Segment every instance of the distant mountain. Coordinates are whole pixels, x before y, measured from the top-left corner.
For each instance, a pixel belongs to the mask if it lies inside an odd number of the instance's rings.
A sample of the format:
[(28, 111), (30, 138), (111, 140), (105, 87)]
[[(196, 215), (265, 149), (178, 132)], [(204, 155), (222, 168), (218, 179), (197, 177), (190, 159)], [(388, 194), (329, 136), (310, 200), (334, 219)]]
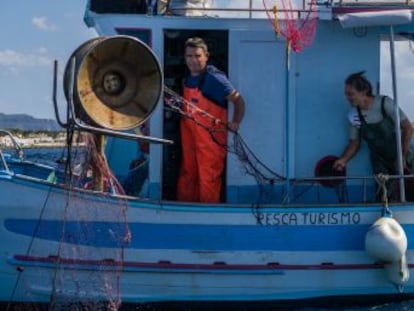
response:
[(29, 115), (25, 114), (8, 114), (0, 113), (0, 129), (18, 129), (26, 131), (59, 131), (63, 130), (54, 119), (45, 119), (35, 118)]

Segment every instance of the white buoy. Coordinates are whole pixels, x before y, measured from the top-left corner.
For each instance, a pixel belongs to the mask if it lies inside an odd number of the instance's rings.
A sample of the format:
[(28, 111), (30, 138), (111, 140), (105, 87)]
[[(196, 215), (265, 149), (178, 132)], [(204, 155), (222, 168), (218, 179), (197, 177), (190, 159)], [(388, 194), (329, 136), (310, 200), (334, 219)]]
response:
[(365, 238), (365, 248), (367, 252), (371, 257), (384, 263), (384, 267), (386, 271), (389, 280), (400, 288), (409, 280), (409, 270), (406, 258), (407, 244), (407, 237), (401, 225), (394, 219), (390, 217), (380, 217), (369, 229)]
[(401, 225), (394, 219), (390, 217), (381, 217), (370, 227), (366, 235), (365, 242), (365, 248), (368, 254), (375, 259), (386, 262), (397, 262), (404, 256), (407, 249), (407, 237)]

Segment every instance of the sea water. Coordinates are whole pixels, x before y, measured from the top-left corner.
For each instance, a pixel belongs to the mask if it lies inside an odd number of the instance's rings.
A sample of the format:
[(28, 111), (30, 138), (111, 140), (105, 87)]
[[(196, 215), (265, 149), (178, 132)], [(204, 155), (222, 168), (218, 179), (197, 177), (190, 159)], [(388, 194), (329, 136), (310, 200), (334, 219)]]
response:
[(48, 165), (55, 167), (59, 166), (58, 165), (60, 160), (65, 158), (66, 150), (64, 147), (47, 147), (42, 148), (24, 148), (23, 150), (25, 159), (31, 161)]
[[(347, 311), (414, 311), (414, 300), (405, 300), (407, 301), (372, 304), (365, 306), (356, 305), (352, 306), (352, 302), (344, 306), (318, 307), (300, 307), (296, 308), (292, 306), (287, 307), (283, 307), (283, 304), (278, 304), (278, 306), (273, 309), (270, 304), (266, 308), (267, 311), (326, 311), (330, 310)], [(61, 159), (65, 158), (65, 147), (55, 147), (49, 148), (28, 148), (24, 149), (24, 154), (26, 159), (35, 162), (57, 167)], [(125, 306), (120, 309), (135, 310), (143, 310), (150, 311), (152, 310), (151, 306), (135, 306), (131, 305)], [(189, 311), (198, 311), (197, 308), (190, 308)], [(157, 307), (153, 310), (163, 310), (164, 308)], [(378, 296), (378, 301), (383, 301), (382, 297)], [(241, 307), (240, 311), (246, 310), (245, 308)], [(215, 307), (213, 311), (219, 311)], [(178, 307), (174, 307), (175, 311)], [(181, 309), (185, 311), (185, 308)], [(207, 309), (203, 308), (201, 309), (205, 310)], [(256, 309), (260, 311), (260, 308)]]

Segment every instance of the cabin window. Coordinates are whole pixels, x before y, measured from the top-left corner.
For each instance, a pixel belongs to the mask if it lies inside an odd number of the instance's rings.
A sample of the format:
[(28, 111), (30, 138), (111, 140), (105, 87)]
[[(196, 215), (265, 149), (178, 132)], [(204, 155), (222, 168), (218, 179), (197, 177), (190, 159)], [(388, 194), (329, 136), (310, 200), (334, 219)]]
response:
[(130, 28), (116, 28), (117, 33), (120, 35), (125, 35), (132, 36), (140, 40), (146, 44), (150, 47), (152, 46), (152, 36), (151, 29)]
[(90, 0), (90, 10), (97, 13), (135, 13), (142, 14), (147, 13), (147, 0)]

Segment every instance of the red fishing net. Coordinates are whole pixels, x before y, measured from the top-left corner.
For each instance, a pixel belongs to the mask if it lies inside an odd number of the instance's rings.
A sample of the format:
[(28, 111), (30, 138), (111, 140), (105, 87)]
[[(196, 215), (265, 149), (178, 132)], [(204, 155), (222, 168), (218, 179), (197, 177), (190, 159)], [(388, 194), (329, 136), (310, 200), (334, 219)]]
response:
[(268, 17), (277, 35), (285, 37), (287, 41), (287, 47), (298, 53), (313, 43), (316, 32), (318, 15), (317, 4), (317, 0), (308, 0), (310, 1), (301, 0), (297, 1), (293, 0), (262, 0)]
[[(124, 258), (124, 249), (130, 241), (131, 235), (126, 218), (127, 204), (122, 187), (109, 168), (96, 136), (91, 134), (83, 135), (84, 139), (83, 145), (78, 147), (71, 146), (67, 153), (67, 165), (65, 172), (70, 171), (69, 179), (63, 185), (58, 181), (57, 189), (51, 187), (32, 199), (43, 207), (35, 219), (24, 220), (26, 231), (32, 232), (26, 253), (17, 253), (14, 258), (21, 266), (19, 275), (15, 282), (13, 292), (10, 296), (10, 301), (20, 300), (35, 302), (41, 297), (49, 302), (45, 305), (35, 304), (10, 304), (8, 310), (49, 310), (54, 311), (71, 310), (104, 310), (117, 311), (121, 305), (120, 281)], [(99, 171), (99, 180), (94, 180), (94, 171)], [(111, 197), (111, 193), (120, 195)], [(74, 168), (75, 162), (78, 168)]]

